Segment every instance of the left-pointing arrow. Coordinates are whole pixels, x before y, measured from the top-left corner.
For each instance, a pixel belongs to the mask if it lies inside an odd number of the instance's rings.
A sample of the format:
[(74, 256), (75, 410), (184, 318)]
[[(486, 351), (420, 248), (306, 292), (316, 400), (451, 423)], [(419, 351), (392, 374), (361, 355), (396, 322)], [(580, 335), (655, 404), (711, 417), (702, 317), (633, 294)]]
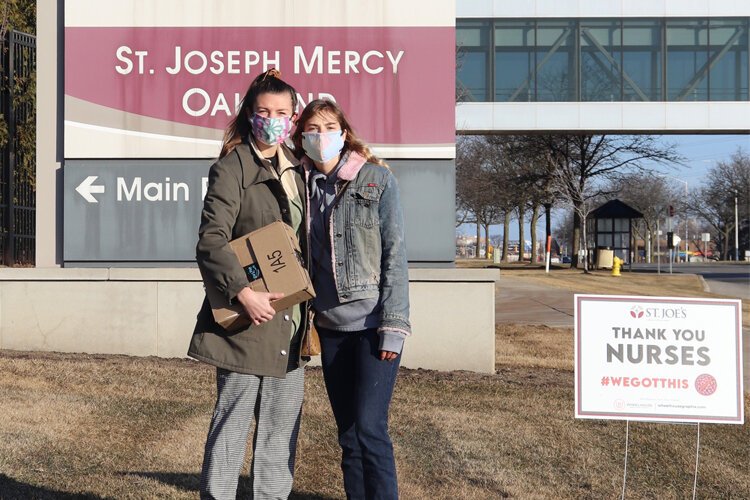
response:
[(76, 191), (89, 203), (98, 203), (98, 200), (91, 193), (105, 193), (105, 186), (101, 185), (92, 185), (96, 180), (99, 176), (89, 176), (80, 184), (76, 187)]

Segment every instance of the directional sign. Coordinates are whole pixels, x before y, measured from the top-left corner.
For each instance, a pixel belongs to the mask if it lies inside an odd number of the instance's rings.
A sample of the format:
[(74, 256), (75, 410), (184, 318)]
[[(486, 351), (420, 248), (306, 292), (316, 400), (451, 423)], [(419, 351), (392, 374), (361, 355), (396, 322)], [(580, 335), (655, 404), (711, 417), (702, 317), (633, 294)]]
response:
[[(63, 259), (66, 266), (92, 266), (105, 267), (194, 265), (197, 239), (204, 196), (208, 186), (208, 173), (212, 160), (134, 160), (66, 160), (64, 167), (64, 230)], [(444, 230), (444, 223), (450, 224), (454, 213), (452, 184), (453, 170), (451, 160), (391, 160), (389, 164), (398, 181), (400, 192), (413, 194), (401, 197), (407, 234), (407, 256), (410, 261), (438, 261), (453, 253), (455, 244), (450, 232)]]
[(98, 203), (97, 199), (91, 193), (105, 193), (105, 186), (98, 185), (94, 186), (93, 184), (99, 176), (89, 176), (79, 185), (76, 187), (76, 191), (87, 201), (90, 203)]
[(67, 265), (102, 265), (157, 262), (194, 262), (198, 228), (211, 160), (67, 160), (64, 167), (64, 244), (63, 259)]

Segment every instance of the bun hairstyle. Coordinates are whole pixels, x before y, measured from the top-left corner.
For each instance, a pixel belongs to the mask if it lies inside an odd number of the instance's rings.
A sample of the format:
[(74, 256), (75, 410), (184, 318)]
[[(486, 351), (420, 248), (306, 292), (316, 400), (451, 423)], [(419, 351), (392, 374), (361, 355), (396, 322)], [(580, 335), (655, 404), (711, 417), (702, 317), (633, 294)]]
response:
[(297, 109), (298, 105), (297, 92), (293, 87), (281, 79), (281, 72), (277, 69), (273, 68), (259, 75), (253, 80), (241, 102), (235, 117), (230, 121), (224, 133), (222, 148), (218, 158), (222, 158), (232, 151), (251, 131), (251, 126), (248, 118), (253, 112), (258, 96), (265, 93), (282, 94), (288, 92), (291, 98), (293, 114)]
[(302, 146), (302, 135), (306, 122), (314, 116), (320, 113), (329, 113), (335, 116), (340, 125), (341, 129), (347, 133), (342, 151), (342, 155), (349, 151), (353, 151), (365, 158), (367, 162), (380, 165), (387, 168), (389, 167), (384, 161), (376, 156), (365, 142), (359, 137), (351, 126), (340, 106), (336, 103), (327, 99), (318, 99), (310, 102), (302, 112), (297, 120), (297, 126), (291, 138), (295, 148), (295, 153), (300, 159), (304, 154), (304, 150)]

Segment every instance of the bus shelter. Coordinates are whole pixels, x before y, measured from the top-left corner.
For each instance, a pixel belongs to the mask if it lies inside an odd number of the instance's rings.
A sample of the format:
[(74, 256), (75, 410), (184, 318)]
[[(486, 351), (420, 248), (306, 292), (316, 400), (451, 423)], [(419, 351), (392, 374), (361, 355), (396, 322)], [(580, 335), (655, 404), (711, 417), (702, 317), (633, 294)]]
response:
[(632, 235), (632, 219), (643, 218), (643, 214), (618, 199), (609, 201), (592, 211), (588, 218), (594, 229), (593, 238), (596, 250), (593, 255), (595, 267), (611, 267), (613, 257), (617, 256), (630, 266), (633, 260)]

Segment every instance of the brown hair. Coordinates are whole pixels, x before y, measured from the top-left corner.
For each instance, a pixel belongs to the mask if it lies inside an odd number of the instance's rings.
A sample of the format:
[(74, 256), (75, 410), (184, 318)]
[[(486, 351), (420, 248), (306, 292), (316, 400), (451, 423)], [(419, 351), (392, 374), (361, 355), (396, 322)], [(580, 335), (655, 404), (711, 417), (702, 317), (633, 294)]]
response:
[(248, 117), (248, 111), (253, 112), (258, 96), (265, 93), (281, 94), (286, 92), (290, 93), (292, 105), (292, 113), (296, 112), (298, 103), (296, 90), (290, 85), (282, 80), (280, 71), (274, 68), (262, 73), (254, 79), (247, 90), (234, 118), (229, 123), (224, 133), (222, 148), (218, 158), (222, 158), (231, 152), (251, 131), (251, 126)]
[(292, 140), (295, 147), (295, 154), (301, 158), (304, 154), (304, 150), (302, 146), (302, 135), (304, 128), (306, 122), (315, 115), (321, 113), (330, 113), (335, 117), (339, 123), (342, 130), (346, 132), (345, 144), (342, 150), (342, 154), (349, 151), (355, 152), (365, 158), (367, 162), (377, 164), (388, 168), (386, 163), (381, 159), (374, 155), (369, 146), (359, 137), (351, 126), (340, 106), (336, 103), (327, 99), (319, 99), (312, 101), (305, 107), (297, 121), (297, 125), (295, 131), (292, 136)]

